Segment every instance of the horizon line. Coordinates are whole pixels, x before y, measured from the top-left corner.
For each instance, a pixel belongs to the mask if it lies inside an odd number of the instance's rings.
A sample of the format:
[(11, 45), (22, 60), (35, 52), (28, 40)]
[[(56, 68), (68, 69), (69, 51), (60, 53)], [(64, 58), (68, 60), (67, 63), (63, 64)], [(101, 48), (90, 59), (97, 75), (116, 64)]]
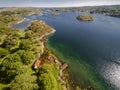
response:
[(8, 6), (0, 7), (1, 8), (31, 8), (29, 7), (36, 8), (65, 8), (78, 7), (88, 7), (101, 6), (120, 6), (120, 4), (111, 4), (107, 5), (89, 5), (77, 6), (52, 6), (54, 7), (50, 6)]

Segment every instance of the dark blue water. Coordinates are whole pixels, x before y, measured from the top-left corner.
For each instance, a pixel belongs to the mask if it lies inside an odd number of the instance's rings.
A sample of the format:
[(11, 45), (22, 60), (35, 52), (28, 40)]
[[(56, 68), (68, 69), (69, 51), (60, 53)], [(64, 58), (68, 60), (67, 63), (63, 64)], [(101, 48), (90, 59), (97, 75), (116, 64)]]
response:
[(76, 20), (76, 16), (77, 16), (81, 13), (79, 12), (66, 12), (55, 16), (49, 15), (51, 14), (46, 13), (42, 16), (35, 15), (27, 16), (26, 17), (26, 18), (30, 19), (20, 24), (13, 26), (13, 28), (23, 28), (29, 24), (31, 20), (43, 20), (54, 28), (56, 29), (56, 33), (54, 35), (50, 36), (49, 41), (48, 41), (46, 46), (52, 51), (59, 57), (61, 61), (67, 62), (69, 64), (71, 73), (71, 77), (77, 82), (81, 84), (86, 86), (90, 84), (91, 85), (95, 87), (98, 87), (99, 90), (120, 90), (120, 18), (113, 17), (101, 15), (102, 14), (92, 14), (96, 20), (92, 22), (85, 22)]

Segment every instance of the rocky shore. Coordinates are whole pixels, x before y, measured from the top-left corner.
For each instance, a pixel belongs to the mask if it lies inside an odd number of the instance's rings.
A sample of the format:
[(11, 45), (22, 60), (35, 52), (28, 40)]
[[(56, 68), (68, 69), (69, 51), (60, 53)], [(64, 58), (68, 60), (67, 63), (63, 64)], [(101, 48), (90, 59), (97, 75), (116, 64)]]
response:
[[(46, 51), (49, 52), (47, 58), (49, 61), (47, 61), (47, 62), (54, 63), (55, 63), (55, 64), (59, 71), (58, 78), (63, 85), (62, 85), (64, 90), (69, 90), (67, 86), (69, 86), (67, 84), (69, 83), (65, 81), (67, 80), (65, 79), (67, 79), (64, 74), (67, 72), (64, 72), (68, 66), (68, 64), (66, 63), (59, 62), (61, 61), (49, 50), (45, 47), (45, 42), (47, 42), (48, 36), (55, 33), (57, 31), (51, 27), (51, 30), (48, 34), (48, 32), (43, 35), (39, 38), (38, 38), (40, 41), (41, 46), (40, 44), (41, 48), (41, 50), (37, 58), (41, 60), (42, 57)], [(43, 21), (39, 21), (41, 22), (45, 24), (45, 22)], [(45, 62), (44, 62), (45, 65), (47, 63)], [(35, 20), (31, 22), (37, 21)], [(28, 27), (31, 25), (26, 26)]]

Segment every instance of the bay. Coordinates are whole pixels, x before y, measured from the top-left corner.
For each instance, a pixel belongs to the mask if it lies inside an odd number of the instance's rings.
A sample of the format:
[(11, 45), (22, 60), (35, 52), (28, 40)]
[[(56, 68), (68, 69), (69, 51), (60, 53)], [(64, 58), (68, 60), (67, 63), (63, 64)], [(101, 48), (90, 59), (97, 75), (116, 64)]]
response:
[(66, 62), (69, 64), (70, 77), (75, 81), (75, 85), (80, 85), (84, 87), (91, 85), (98, 89), (99, 90), (119, 90), (120, 88), (120, 37), (120, 18), (105, 16), (101, 14), (92, 14), (93, 17), (94, 15), (95, 21), (91, 22), (87, 22), (79, 21), (75, 18), (82, 12), (65, 12), (58, 15), (50, 15), (50, 14), (46, 12), (43, 16), (39, 16), (35, 14), (34, 14), (30, 16), (25, 16), (28, 20), (20, 24), (17, 24), (12, 27), (15, 28), (24, 28), (33, 20), (44, 20), (44, 21), (55, 29), (56, 29), (56, 33), (50, 36), (48, 42), (46, 43), (46, 47), (56, 54), (61, 61)]

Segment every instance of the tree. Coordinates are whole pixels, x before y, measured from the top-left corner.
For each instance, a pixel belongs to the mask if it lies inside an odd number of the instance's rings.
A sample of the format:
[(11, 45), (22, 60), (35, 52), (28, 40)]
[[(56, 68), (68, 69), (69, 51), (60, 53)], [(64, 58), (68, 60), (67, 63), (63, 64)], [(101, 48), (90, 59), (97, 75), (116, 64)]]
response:
[(19, 55), (15, 54), (10, 54), (6, 56), (3, 60), (1, 64), (1, 66), (0, 71), (4, 73), (6, 76), (7, 77), (9, 77), (11, 79), (15, 77), (15, 76), (23, 73), (24, 71), (25, 73), (25, 69), (26, 70), (21, 62), (21, 57), (20, 59)]
[(39, 80), (40, 90), (52, 90), (54, 87), (54, 83), (53, 85), (52, 79), (49, 74), (45, 73), (41, 74), (41, 76), (39, 78)]
[(38, 90), (38, 86), (36, 82), (36, 78), (37, 77), (26, 74), (23, 74), (16, 76), (16, 78), (11, 82), (10, 86), (10, 90)]
[(30, 50), (32, 45), (30, 40), (28, 39), (22, 39), (19, 47), (24, 50)]
[(11, 50), (13, 48), (17, 47), (19, 44), (19, 39), (15, 37), (11, 36), (8, 36), (4, 41), (2, 45), (3, 47), (9, 50)]
[(21, 58), (25, 52), (25, 50), (19, 50), (15, 53), (18, 54)]
[(31, 63), (33, 63), (31, 62), (35, 59), (35, 55), (30, 51), (29, 51), (20, 50), (16, 52), (21, 58), (21, 59), (23, 63), (23, 64), (27, 65)]
[(40, 20), (36, 21), (35, 21), (31, 23), (29, 27), (27, 27), (26, 31), (30, 30), (34, 32), (36, 35), (36, 36), (40, 36), (48, 32), (48, 33), (52, 30), (50, 26), (45, 24), (43, 21), (38, 21)]
[(8, 50), (1, 48), (0, 49), (0, 58), (4, 57), (5, 56), (9, 53)]
[(40, 74), (39, 78), (38, 83), (40, 87), (40, 90), (52, 90), (54, 87), (53, 79), (50, 74), (50, 71), (46, 69), (42, 68), (41, 67), (38, 73)]
[(23, 32), (22, 31), (18, 29), (15, 29), (11, 32), (6, 33), (9, 35), (7, 36), (12, 36), (14, 38), (18, 38), (18, 39), (23, 36)]
[(31, 63), (35, 58), (35, 57), (32, 52), (28, 51), (28, 52), (23, 53), (22, 57), (21, 57), (24, 65), (25, 63), (27, 65)]
[(25, 38), (27, 39), (31, 39), (33, 35), (33, 32), (29, 30), (25, 32)]

